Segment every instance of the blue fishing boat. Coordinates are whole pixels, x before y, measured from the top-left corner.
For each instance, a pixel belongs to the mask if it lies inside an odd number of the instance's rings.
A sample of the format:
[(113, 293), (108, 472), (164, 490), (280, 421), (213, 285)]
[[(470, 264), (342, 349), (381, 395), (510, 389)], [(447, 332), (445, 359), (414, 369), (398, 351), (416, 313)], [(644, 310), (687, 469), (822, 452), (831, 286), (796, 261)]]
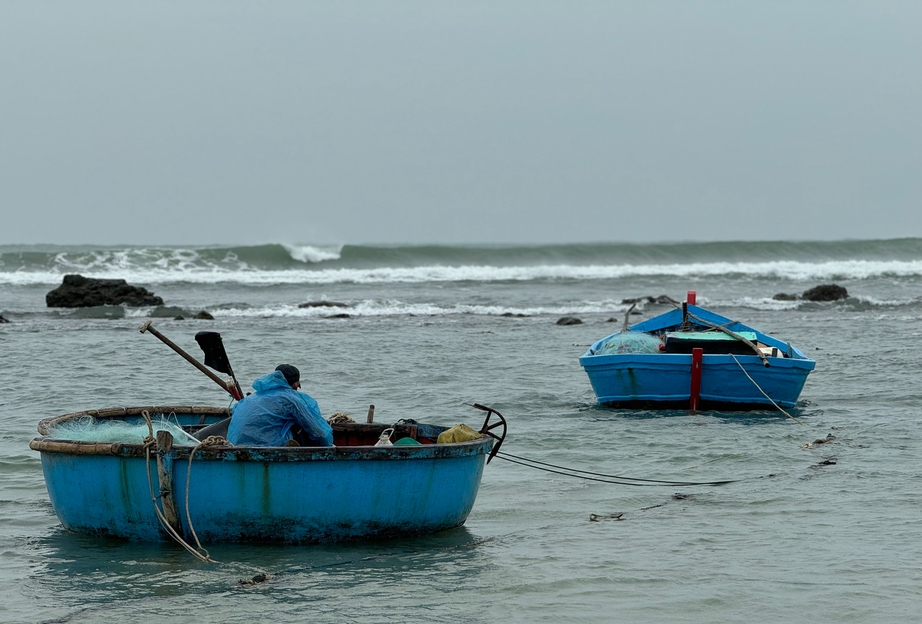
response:
[(609, 407), (619, 407), (751, 410), (777, 407), (789, 408), (795, 405), (815, 362), (789, 343), (695, 305), (695, 292), (689, 292), (688, 300), (677, 308), (596, 341), (580, 358), (580, 363), (586, 372), (600, 404)]
[[(85, 411), (43, 420), (29, 448), (40, 452), (45, 481), (53, 507), (64, 527), (77, 532), (142, 541), (171, 539), (207, 542), (272, 541), (298, 543), (432, 533), (462, 525), (473, 507), (486, 462), (495, 454), (505, 435), (505, 422), (495, 409), (474, 405), (487, 412), (484, 426), (467, 441), (438, 443), (445, 427), (402, 421), (394, 425), (358, 423), (333, 424), (335, 447), (234, 447), (216, 433), (226, 429), (228, 410), (211, 407), (140, 407)], [(117, 423), (150, 431), (145, 439), (132, 442), (67, 439), (68, 424), (88, 421), (92, 424)]]

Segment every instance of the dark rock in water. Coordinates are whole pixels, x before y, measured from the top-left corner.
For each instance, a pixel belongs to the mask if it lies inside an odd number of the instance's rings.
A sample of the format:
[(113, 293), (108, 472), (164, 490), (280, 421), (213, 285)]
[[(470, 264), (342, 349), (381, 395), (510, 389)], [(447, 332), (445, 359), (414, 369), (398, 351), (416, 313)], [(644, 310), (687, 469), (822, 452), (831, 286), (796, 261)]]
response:
[(820, 285), (805, 291), (802, 295), (803, 299), (816, 302), (830, 301), (834, 301), (848, 298), (847, 290), (843, 287), (833, 284)]
[(500, 315), (501, 317), (514, 318), (525, 318), (527, 315), (521, 313), (517, 313), (507, 312)]
[(324, 317), (324, 318), (335, 319), (348, 319), (352, 317), (349, 314), (345, 313), (341, 313), (339, 314), (329, 315)]
[(70, 315), (70, 318), (77, 319), (119, 319), (125, 317), (126, 308), (122, 306), (116, 306), (111, 305), (107, 306), (99, 306), (80, 308), (75, 309)]
[(193, 319), (206, 320), (214, 320), (214, 316), (204, 309), (194, 315)]
[(308, 308), (331, 307), (349, 307), (349, 305), (344, 303), (337, 302), (331, 301), (310, 301), (298, 305), (299, 308)]
[(615, 317), (609, 317), (605, 322), (609, 323), (613, 323), (618, 322), (618, 319)]
[(800, 299), (800, 295), (794, 294), (780, 293), (776, 293), (772, 298), (773, 300), (782, 301), (795, 301)]
[(149, 315), (152, 318), (174, 318), (186, 314), (186, 310), (178, 307), (168, 306), (158, 306), (151, 311)]
[(46, 306), (51, 307), (78, 308), (111, 305), (144, 306), (163, 306), (163, 299), (141, 287), (130, 285), (123, 279), (103, 279), (87, 278), (76, 274), (64, 276), (62, 285), (46, 294)]
[(582, 321), (580, 319), (573, 317), (563, 317), (558, 319), (556, 323), (558, 325), (573, 325), (582, 324)]
[(10, 321), (2, 316), (1, 314), (0, 317), (0, 324), (5, 323), (9, 323)]
[(173, 320), (180, 321), (185, 320), (184, 316), (180, 315), (176, 315)]

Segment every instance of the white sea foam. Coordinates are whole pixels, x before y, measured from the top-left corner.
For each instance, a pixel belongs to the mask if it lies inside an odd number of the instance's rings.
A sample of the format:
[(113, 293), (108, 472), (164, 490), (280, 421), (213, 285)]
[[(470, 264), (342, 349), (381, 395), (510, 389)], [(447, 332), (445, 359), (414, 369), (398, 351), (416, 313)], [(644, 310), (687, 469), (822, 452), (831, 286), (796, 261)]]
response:
[(627, 310), (629, 306), (612, 301), (578, 302), (570, 304), (547, 306), (513, 307), (506, 305), (486, 305), (466, 304), (442, 305), (426, 302), (416, 302), (412, 303), (395, 300), (366, 300), (341, 308), (314, 307), (302, 308), (292, 304), (273, 305), (240, 309), (240, 308), (211, 309), (210, 312), (216, 317), (258, 318), (267, 317), (288, 317), (321, 318), (345, 313), (352, 317), (417, 316), (440, 316), (463, 315), (498, 316), (506, 314), (521, 315), (528, 317), (547, 315), (588, 314), (607, 314)]
[(334, 247), (323, 247), (304, 245), (293, 245), (281, 243), (282, 245), (289, 253), (294, 260), (307, 263), (314, 263), (338, 259), (341, 257), (342, 245)]
[[(151, 267), (139, 267), (136, 262), (122, 259), (112, 252), (106, 252), (106, 257), (82, 263), (79, 272), (88, 277), (125, 279), (131, 283), (148, 284), (181, 283), (208, 284), (234, 283), (260, 285), (277, 284), (327, 284), (350, 283), (360, 284), (450, 282), (489, 282), (569, 279), (592, 280), (658, 276), (687, 277), (742, 276), (800, 281), (837, 280), (856, 280), (883, 277), (905, 277), (922, 276), (922, 261), (876, 261), (858, 260), (811, 263), (788, 261), (757, 263), (691, 263), (687, 264), (491, 266), (483, 265), (402, 267), (279, 270), (256, 270), (241, 262), (233, 266), (203, 266), (195, 264), (194, 252), (178, 250), (174, 255), (159, 258)], [(75, 271), (72, 263), (53, 271), (26, 271), (0, 272), (0, 283), (19, 285), (42, 284), (59, 284), (64, 273)]]

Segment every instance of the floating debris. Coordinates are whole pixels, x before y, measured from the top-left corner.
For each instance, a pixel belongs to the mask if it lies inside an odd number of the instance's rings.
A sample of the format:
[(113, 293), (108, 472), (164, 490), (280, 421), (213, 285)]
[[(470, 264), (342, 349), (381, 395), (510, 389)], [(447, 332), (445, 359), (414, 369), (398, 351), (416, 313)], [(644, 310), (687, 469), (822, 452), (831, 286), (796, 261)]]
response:
[(248, 579), (241, 579), (239, 582), (240, 585), (249, 586), (256, 585), (267, 581), (270, 577), (270, 575), (263, 573), (259, 573)]
[(589, 513), (589, 520), (592, 522), (598, 522), (610, 520), (624, 520), (623, 516), (624, 514), (622, 511), (617, 513), (607, 514), (599, 514)]
[(830, 432), (825, 439), (817, 439), (811, 443), (807, 443), (801, 446), (802, 449), (809, 449), (815, 446), (825, 444), (831, 442), (837, 438)]

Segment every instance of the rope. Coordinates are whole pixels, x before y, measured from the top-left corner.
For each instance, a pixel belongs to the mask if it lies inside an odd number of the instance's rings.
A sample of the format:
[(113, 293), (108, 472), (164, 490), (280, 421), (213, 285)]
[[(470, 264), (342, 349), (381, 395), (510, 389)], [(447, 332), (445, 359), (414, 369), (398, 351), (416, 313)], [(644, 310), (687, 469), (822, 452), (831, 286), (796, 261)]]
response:
[(703, 319), (691, 313), (686, 311), (687, 316), (704, 325), (718, 330), (725, 333), (750, 347), (754, 352), (762, 361), (765, 366), (770, 366), (767, 358), (756, 345), (746, 338), (722, 325), (719, 325)]
[(733, 354), (729, 354), (747, 377), (764, 396), (780, 411), (786, 416), (798, 424), (803, 425), (803, 423), (792, 416), (775, 402), (759, 385), (749, 374), (738, 360)]
[(168, 522), (163, 512), (157, 504), (157, 497), (154, 493), (153, 482), (150, 466), (151, 461), (150, 450), (156, 443), (154, 436), (152, 423), (148, 410), (143, 410), (142, 414), (148, 426), (149, 431), (149, 435), (144, 441), (147, 474), (150, 494), (155, 513), (161, 525), (172, 538), (194, 556), (203, 562), (207, 562), (218, 563), (211, 559), (207, 551), (203, 547), (204, 555), (186, 542)]
[(503, 452), (498, 452), (496, 457), (519, 465), (569, 477), (621, 485), (636, 486), (667, 486), (671, 487), (684, 486), (718, 486), (736, 482), (739, 480), (728, 480), (701, 482), (679, 481), (672, 481), (637, 478), (598, 473), (560, 466), (514, 455)]
[(189, 508), (191, 475), (193, 458), (196, 451), (203, 447), (218, 446), (229, 446), (229, 441), (222, 436), (208, 436), (191, 450), (189, 456), (186, 481), (185, 510), (188, 527), (194, 538), (198, 549), (204, 552), (206, 557), (210, 560), (208, 552), (202, 545), (196, 533), (192, 522)]

